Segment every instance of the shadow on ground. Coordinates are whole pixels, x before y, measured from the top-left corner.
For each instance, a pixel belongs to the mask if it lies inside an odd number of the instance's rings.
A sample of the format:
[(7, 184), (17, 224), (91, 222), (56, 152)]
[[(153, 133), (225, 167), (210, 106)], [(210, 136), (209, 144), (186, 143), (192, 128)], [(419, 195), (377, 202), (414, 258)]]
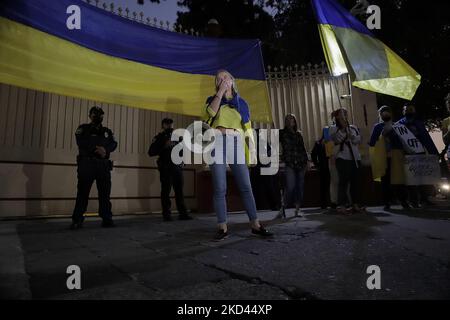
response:
[(321, 222), (323, 224), (318, 227), (319, 231), (324, 231), (333, 236), (349, 239), (366, 239), (372, 237), (375, 232), (374, 228), (390, 224), (391, 222), (381, 221), (377, 218), (388, 216), (390, 215), (380, 212), (367, 212), (369, 213), (350, 215), (333, 215), (327, 214), (306, 216), (308, 220)]

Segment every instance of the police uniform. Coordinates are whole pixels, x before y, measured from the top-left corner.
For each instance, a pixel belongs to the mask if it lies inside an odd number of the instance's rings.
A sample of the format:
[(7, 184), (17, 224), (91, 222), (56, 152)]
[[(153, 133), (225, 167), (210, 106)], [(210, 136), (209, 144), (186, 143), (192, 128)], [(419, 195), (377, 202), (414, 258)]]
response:
[(169, 146), (167, 146), (167, 142), (171, 140), (171, 135), (174, 129), (167, 129), (155, 136), (149, 149), (148, 154), (150, 157), (155, 156), (159, 156), (157, 163), (160, 175), (161, 189), (161, 201), (163, 213), (163, 217), (168, 220), (170, 220), (171, 209), (170, 193), (173, 186), (175, 196), (177, 209), (181, 219), (189, 219), (184, 202), (183, 187), (184, 182), (182, 169), (182, 165), (175, 165), (171, 159), (171, 153), (173, 148), (176, 143)]
[[(110, 197), (111, 189), (111, 179), (112, 161), (109, 160), (111, 154), (117, 147), (117, 143), (114, 138), (113, 133), (109, 128), (91, 123), (89, 124), (83, 124), (79, 126), (75, 134), (77, 144), (79, 148), (79, 154), (77, 158), (77, 171), (78, 175), (77, 196), (76, 203), (72, 218), (74, 224), (80, 224), (85, 220), (83, 216), (87, 209), (89, 193), (92, 185), (95, 179), (97, 187), (99, 202), (99, 214), (103, 221), (104, 226), (108, 224), (112, 224), (112, 217)], [(95, 152), (97, 146), (102, 146), (106, 151), (106, 156), (103, 158)]]

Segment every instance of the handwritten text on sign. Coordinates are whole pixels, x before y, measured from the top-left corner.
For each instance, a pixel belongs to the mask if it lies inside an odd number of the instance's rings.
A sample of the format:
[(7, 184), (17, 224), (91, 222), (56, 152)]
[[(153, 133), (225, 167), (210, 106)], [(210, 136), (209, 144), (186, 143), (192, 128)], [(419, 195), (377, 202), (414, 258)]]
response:
[(406, 185), (431, 185), (435, 184), (439, 181), (440, 177), (440, 169), (438, 160), (438, 156), (434, 155), (405, 155), (405, 169)]

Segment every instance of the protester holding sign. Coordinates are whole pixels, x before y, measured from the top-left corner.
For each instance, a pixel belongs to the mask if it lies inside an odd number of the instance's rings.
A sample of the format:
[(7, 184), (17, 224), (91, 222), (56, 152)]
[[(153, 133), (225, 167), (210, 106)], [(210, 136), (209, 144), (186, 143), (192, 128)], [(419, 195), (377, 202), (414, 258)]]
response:
[[(409, 132), (401, 130), (396, 132), (401, 132), (400, 136), (401, 140), (405, 141), (404, 137), (406, 137), (411, 135), (417, 139), (407, 139), (407, 144), (415, 154), (427, 153), (433, 155), (438, 155), (439, 153), (427, 130), (423, 121), (417, 119), (415, 106), (411, 104), (406, 104), (403, 109), (404, 118), (400, 119), (396, 124), (406, 127)], [(425, 185), (420, 185), (419, 187), (415, 186), (410, 186), (410, 194), (413, 207), (420, 207), (419, 203), (421, 202), (427, 205), (433, 205), (428, 199), (429, 194)], [(420, 193), (420, 202), (419, 200), (418, 193)]]
[(432, 139), (427, 130), (423, 121), (417, 119), (415, 106), (411, 104), (406, 104), (403, 109), (404, 118), (401, 119), (396, 123), (406, 126), (411, 133), (416, 137), (430, 155), (431, 154), (437, 155), (439, 153)]
[(403, 209), (411, 209), (407, 201), (406, 202), (407, 194), (404, 184), (404, 172), (403, 168), (404, 160), (404, 153), (402, 143), (399, 137), (393, 128), (392, 111), (390, 107), (386, 106), (382, 106), (379, 110), (379, 114), (381, 122), (375, 125), (369, 142), (372, 167), (372, 174), (375, 181), (381, 182), (381, 185), (383, 197), (384, 209), (389, 211), (392, 200), (392, 195), (395, 194), (400, 201)]

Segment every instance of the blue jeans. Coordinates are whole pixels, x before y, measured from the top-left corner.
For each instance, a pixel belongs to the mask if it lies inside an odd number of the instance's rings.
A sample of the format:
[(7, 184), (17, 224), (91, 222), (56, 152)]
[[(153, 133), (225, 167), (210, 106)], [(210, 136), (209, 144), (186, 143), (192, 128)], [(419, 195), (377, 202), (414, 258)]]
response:
[(300, 206), (303, 201), (304, 187), (304, 180), (306, 169), (295, 169), (287, 166), (285, 170), (285, 179), (286, 183), (284, 195), (284, 204), (286, 208), (291, 207), (294, 203)]
[[(244, 151), (241, 137), (230, 135), (219, 135), (218, 138), (222, 140), (222, 145), (215, 149), (212, 153), (214, 157), (222, 159), (222, 161), (217, 161), (210, 165), (213, 183), (213, 202), (219, 225), (227, 222), (227, 207), (226, 202), (227, 180), (227, 162), (231, 169), (237, 186), (238, 186), (244, 206), (250, 221), (257, 221), (257, 211), (250, 180), (249, 171), (247, 165), (241, 161), (237, 161), (237, 159), (245, 159)], [(230, 157), (230, 150), (234, 151), (234, 157)]]

